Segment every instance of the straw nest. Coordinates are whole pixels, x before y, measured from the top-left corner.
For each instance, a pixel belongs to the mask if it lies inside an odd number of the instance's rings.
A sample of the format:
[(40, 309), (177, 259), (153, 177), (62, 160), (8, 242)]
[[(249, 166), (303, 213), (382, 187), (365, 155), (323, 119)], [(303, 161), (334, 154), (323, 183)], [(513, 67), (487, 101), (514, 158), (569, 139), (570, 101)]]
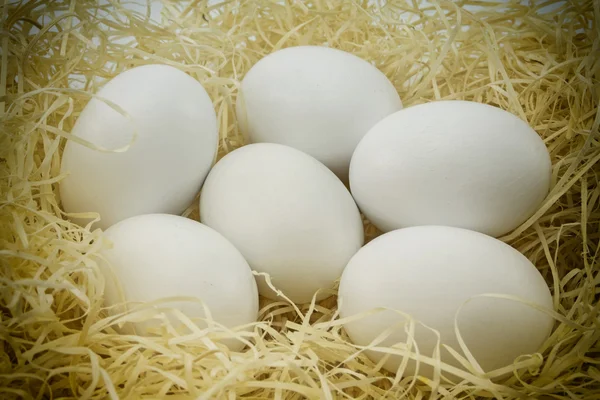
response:
[[(185, 4), (164, 0), (160, 24), (149, 18), (149, 7), (141, 6), (136, 13), (114, 1), (4, 1), (3, 14), (0, 110), (2, 117), (0, 143), (0, 298), (0, 398), (165, 398), (276, 398), (280, 399), (321, 398), (487, 398), (600, 399), (600, 265), (599, 112), (600, 85), (600, 4), (593, 0), (521, 5), (519, 1), (494, 3), (466, 0), (457, 5), (446, 1), (419, 6), (417, 1), (376, 2), (325, 0), (301, 1), (239, 0), (215, 6), (196, 0)], [(61, 209), (57, 189), (61, 152), (79, 112), (104, 81), (129, 68), (146, 63), (172, 64), (200, 81), (212, 97), (219, 118), (221, 155), (243, 144), (235, 121), (234, 106), (240, 79), (259, 58), (282, 47), (308, 44), (327, 45), (345, 50), (374, 63), (395, 84), (406, 106), (439, 99), (466, 99), (496, 105), (523, 118), (544, 138), (554, 163), (552, 189), (536, 215), (503, 239), (525, 254), (541, 271), (553, 293), (556, 323), (552, 334), (538, 354), (525, 355), (503, 370), (484, 375), (468, 369), (449, 380), (450, 365), (436, 363), (442, 376), (435, 379), (387, 374), (362, 354), (362, 349), (349, 342), (336, 315), (335, 298), (298, 308), (285, 302), (263, 302), (259, 321), (247, 339), (248, 349), (235, 354), (219, 344), (219, 335), (208, 329), (181, 333), (165, 330), (162, 336), (117, 335), (115, 327), (123, 321), (157, 316), (151, 307), (108, 319), (102, 307), (103, 280), (93, 259), (100, 248), (99, 231), (88, 231), (69, 222)], [(379, 349), (436, 364), (434, 360), (399, 347)], [(198, 218), (195, 205), (184, 215)], [(370, 239), (378, 233), (366, 224)]]

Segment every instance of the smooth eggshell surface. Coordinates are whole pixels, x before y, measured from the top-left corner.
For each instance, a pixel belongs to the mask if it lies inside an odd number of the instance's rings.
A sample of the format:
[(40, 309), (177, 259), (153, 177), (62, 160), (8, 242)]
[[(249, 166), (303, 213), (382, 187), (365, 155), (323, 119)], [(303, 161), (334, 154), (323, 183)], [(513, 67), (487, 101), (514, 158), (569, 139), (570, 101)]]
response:
[(407, 108), (387, 117), (371, 129), (356, 148), (350, 167), (350, 185), (352, 193), (361, 210), (372, 223), (383, 231), (418, 225), (442, 225), (466, 228), (498, 237), (517, 227), (533, 214), (548, 193), (551, 176), (551, 164), (549, 155), (544, 143), (534, 130), (513, 114), (489, 105), (464, 101), (437, 101)]
[(252, 67), (243, 79), (239, 98), (236, 104), (241, 131), (254, 143), (265, 142), (284, 144), (298, 149), (307, 153), (323, 163), (338, 175), (342, 180), (347, 181), (350, 160), (355, 147), (368, 130), (383, 118), (402, 108), (402, 103), (396, 90), (386, 76), (370, 63), (349, 53), (332, 48), (313, 46), (298, 46), (277, 51), (265, 57)]
[[(293, 148), (277, 144), (264, 143), (248, 145), (229, 153), (214, 166), (206, 180), (200, 199), (200, 212), (202, 222), (220, 232), (237, 247), (255, 271), (268, 273), (274, 285), (293, 301), (299, 303), (309, 302), (317, 290), (331, 288), (348, 261), (362, 245), (364, 238), (362, 221), (356, 205), (347, 189), (337, 177), (320, 162), (306, 154)], [(258, 278), (259, 293), (277, 300), (277, 295), (268, 286), (263, 278)], [(318, 298), (324, 297), (324, 293), (319, 293)]]
[[(553, 305), (549, 289), (543, 277), (527, 258), (505, 243), (480, 233), (459, 228), (435, 226), (421, 226), (392, 231), (375, 239), (361, 249), (350, 261), (341, 278), (338, 303), (341, 318), (347, 318), (382, 306), (406, 313), (427, 326), (439, 332), (442, 342), (462, 354), (455, 332), (455, 317), (462, 305), (457, 321), (460, 333), (469, 350), (485, 372), (511, 364), (518, 355), (536, 353), (551, 331), (553, 320), (550, 316), (525, 304), (513, 300), (476, 296), (484, 294), (510, 295), (551, 310)], [(389, 346), (408, 340), (403, 326), (408, 319), (395, 312), (387, 310), (344, 325), (353, 343), (367, 345), (384, 331), (395, 324), (401, 324), (380, 346)], [(435, 333), (417, 324), (414, 337), (421, 355), (432, 357), (437, 338)], [(396, 372), (402, 358), (394, 355), (383, 365), (388, 371)], [(458, 366), (451, 354), (443, 348), (442, 361)], [(432, 368), (421, 364), (419, 374), (432, 377)], [(415, 362), (409, 362), (405, 375), (415, 373)], [(380, 360), (383, 354), (372, 351), (367, 354), (374, 360)]]
[(117, 149), (127, 145), (131, 140), (135, 130), (138, 136), (126, 152), (103, 152), (94, 150), (72, 141), (67, 142), (62, 159), (61, 172), (68, 174), (60, 183), (60, 193), (64, 208), (68, 213), (99, 212), (101, 220), (96, 226), (104, 229), (123, 219), (136, 215), (151, 213), (179, 214), (189, 206), (198, 192), (215, 158), (218, 136), (215, 111), (207, 93), (199, 82), (176, 68), (164, 65), (146, 65), (123, 72), (107, 83), (97, 95), (116, 104), (125, 110), (132, 119), (127, 118), (101, 100), (94, 98), (84, 108), (72, 131), (73, 135), (108, 149)]
[[(249, 266), (237, 249), (219, 233), (201, 223), (179, 216), (164, 214), (149, 214), (129, 218), (114, 225), (104, 232), (104, 237), (112, 244), (112, 248), (104, 251), (102, 255), (106, 262), (102, 264), (107, 277), (105, 301), (108, 306), (126, 302), (148, 302), (169, 297), (191, 297), (199, 299), (208, 307), (214, 320), (228, 328), (232, 328), (255, 322), (258, 315), (258, 294), (255, 279)], [(198, 302), (168, 302), (156, 306), (162, 308), (177, 308), (201, 327), (206, 327), (206, 322), (197, 319), (206, 317), (202, 304)], [(151, 320), (134, 324), (137, 334), (147, 334), (147, 328), (158, 326), (159, 322)], [(224, 342), (233, 349), (240, 349), (244, 346), (240, 341), (232, 339)], [(177, 320), (167, 311), (172, 322), (177, 324)]]

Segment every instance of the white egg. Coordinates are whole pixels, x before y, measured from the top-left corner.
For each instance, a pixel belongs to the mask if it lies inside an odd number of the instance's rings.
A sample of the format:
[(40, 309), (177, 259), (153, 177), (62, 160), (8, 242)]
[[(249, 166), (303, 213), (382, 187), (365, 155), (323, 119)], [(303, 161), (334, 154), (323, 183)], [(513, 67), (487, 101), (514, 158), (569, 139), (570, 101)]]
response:
[[(104, 236), (113, 247), (101, 253), (105, 261), (101, 264), (108, 279), (105, 294), (105, 301), (108, 306), (114, 306), (126, 302), (141, 303), (173, 297), (191, 297), (201, 300), (209, 309), (213, 320), (230, 329), (257, 321), (258, 311), (258, 294), (255, 279), (249, 266), (238, 250), (220, 234), (205, 225), (187, 218), (166, 214), (148, 214), (128, 218), (112, 226), (104, 232)], [(200, 318), (206, 318), (203, 306), (200, 302), (164, 302), (155, 306), (163, 309), (176, 308), (203, 328), (208, 325)], [(157, 327), (158, 321), (151, 320), (134, 324), (137, 334), (148, 334), (148, 329)], [(244, 345), (236, 339), (228, 339), (225, 343), (233, 349), (240, 349)], [(164, 311), (177, 328), (177, 319), (170, 311)]]
[(371, 64), (352, 54), (332, 48), (313, 46), (298, 46), (277, 51), (265, 57), (252, 67), (243, 79), (237, 104), (237, 114), (242, 132), (253, 142), (269, 142), (287, 145), (303, 151), (325, 164), (343, 180), (347, 181), (350, 159), (357, 144), (370, 128), (383, 118), (403, 107), (395, 88), (385, 75)]
[[(348, 261), (362, 245), (364, 240), (363, 227), (358, 209), (347, 189), (335, 175), (317, 160), (302, 152), (287, 146), (263, 143), (245, 146), (230, 153), (217, 163), (207, 178), (200, 199), (200, 211), (202, 222), (220, 232), (237, 247), (255, 271), (268, 273), (274, 285), (293, 301), (299, 303), (309, 302), (317, 290), (331, 288)], [(278, 297), (261, 277), (258, 281), (260, 294), (273, 299)], [(327, 295), (319, 293), (319, 299)]]
[[(486, 372), (511, 364), (519, 355), (536, 353), (551, 331), (553, 319), (541, 311), (514, 300), (476, 296), (486, 294), (509, 295), (551, 310), (552, 300), (547, 284), (541, 275), (528, 259), (507, 244), (484, 234), (459, 228), (435, 226), (421, 226), (392, 231), (375, 239), (365, 246), (353, 257), (344, 271), (340, 283), (338, 303), (341, 318), (346, 318), (380, 307), (385, 307), (406, 313), (416, 320), (439, 332), (441, 343), (448, 345), (462, 354), (455, 332), (455, 317), (462, 305), (457, 321), (460, 334), (476, 360)], [(404, 328), (407, 319), (395, 312), (388, 310), (345, 324), (345, 329), (355, 344), (368, 345), (388, 328), (398, 324), (397, 329), (380, 346), (389, 346), (408, 341)], [(418, 324), (414, 335), (420, 354), (431, 358), (438, 338), (432, 331)], [(388, 371), (396, 372), (402, 358), (394, 355), (383, 365)], [(453, 357), (445, 349), (441, 351), (442, 361), (458, 366)], [(432, 368), (421, 364), (419, 374), (432, 375)], [(371, 351), (367, 355), (374, 360), (380, 360), (384, 354)], [(407, 376), (415, 372), (415, 364), (410, 362), (406, 371)]]
[(214, 160), (217, 148), (218, 135), (215, 111), (208, 95), (200, 83), (180, 70), (166, 65), (146, 65), (129, 70), (113, 78), (98, 92), (98, 96), (113, 102), (125, 110), (132, 119), (127, 118), (101, 100), (94, 98), (85, 107), (74, 126), (72, 134), (107, 149), (118, 149), (130, 143), (135, 130), (138, 136), (126, 152), (100, 152), (71, 141), (66, 144), (62, 159), (61, 171), (68, 174), (60, 183), (60, 194), (65, 211), (69, 213), (99, 212), (101, 220), (96, 227), (106, 228), (119, 221), (131, 216), (149, 213), (179, 214), (188, 207), (198, 192)]
[(356, 148), (350, 167), (350, 185), (352, 193), (360, 209), (373, 224), (383, 231), (418, 225), (448, 225), (474, 230), (494, 236), (500, 236), (517, 227), (533, 214), (545, 197), (549, 189), (551, 174), (551, 163), (547, 148), (534, 130), (516, 116), (498, 108), (479, 103), (463, 101), (438, 101), (407, 108), (387, 117), (371, 129)]

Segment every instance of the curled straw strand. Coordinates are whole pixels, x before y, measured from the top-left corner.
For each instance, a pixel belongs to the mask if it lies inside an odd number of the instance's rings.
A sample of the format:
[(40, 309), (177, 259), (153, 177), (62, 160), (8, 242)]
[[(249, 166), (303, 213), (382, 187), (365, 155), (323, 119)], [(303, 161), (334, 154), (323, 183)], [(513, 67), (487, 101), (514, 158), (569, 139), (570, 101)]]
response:
[[(600, 352), (600, 204), (599, 173), (600, 151), (599, 66), (600, 5), (590, 0), (536, 2), (526, 6), (517, 1), (493, 3), (465, 0), (458, 5), (445, 1), (425, 3), (397, 0), (382, 2), (328, 0), (300, 1), (234, 0), (211, 6), (205, 1), (164, 1), (161, 24), (150, 19), (148, 3), (133, 11), (117, 0), (103, 3), (92, 0), (57, 2), (4, 0), (0, 81), (0, 313), (0, 398), (49, 398), (118, 399), (157, 398), (170, 394), (174, 399), (205, 398), (379, 398), (430, 399), (489, 397), (504, 398), (599, 399), (600, 371), (597, 362)], [(95, 261), (103, 245), (98, 232), (77, 226), (64, 219), (56, 186), (60, 180), (60, 154), (80, 111), (104, 82), (130, 67), (150, 63), (165, 63), (178, 67), (200, 81), (213, 99), (220, 125), (220, 156), (244, 144), (237, 126), (234, 107), (241, 78), (258, 59), (279, 48), (305, 44), (327, 45), (349, 51), (375, 64), (395, 84), (406, 106), (438, 99), (465, 99), (496, 105), (525, 119), (545, 140), (553, 161), (553, 188), (536, 214), (504, 239), (536, 263), (554, 294), (555, 329), (539, 354), (526, 355), (506, 367), (483, 376), (473, 364), (466, 344), (448, 351), (466, 368), (460, 369), (439, 360), (442, 342), (433, 354), (421, 354), (412, 339), (416, 321), (407, 320), (407, 342), (388, 347), (375, 342), (363, 349), (350, 343), (337, 316), (335, 297), (298, 308), (285, 300), (274, 302), (263, 300), (260, 320), (247, 332), (216, 327), (196, 328), (181, 314), (178, 319), (189, 328), (182, 332), (164, 316), (168, 309), (157, 304), (138, 306), (109, 318), (102, 306), (104, 279)], [(435, 368), (433, 379), (388, 374), (364, 355), (366, 349), (405, 358), (401, 370), (410, 359)], [(127, 322), (154, 318), (165, 321), (164, 329), (150, 337), (116, 333)], [(250, 343), (245, 352), (231, 352), (219, 342), (230, 337)], [(369, 240), (380, 234), (367, 222), (364, 229)], [(198, 219), (198, 209), (194, 204), (184, 215)]]

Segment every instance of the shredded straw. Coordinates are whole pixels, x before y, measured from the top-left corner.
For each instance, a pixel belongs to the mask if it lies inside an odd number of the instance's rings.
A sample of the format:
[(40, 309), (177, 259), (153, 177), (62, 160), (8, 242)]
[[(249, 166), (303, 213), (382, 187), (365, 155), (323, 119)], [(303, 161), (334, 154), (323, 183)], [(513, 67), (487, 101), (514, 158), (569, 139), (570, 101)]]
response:
[[(135, 12), (118, 1), (74, 0), (2, 0), (0, 99), (1, 130), (0, 143), (0, 310), (0, 397), (8, 399), (108, 398), (233, 399), (351, 399), (405, 398), (600, 399), (600, 167), (600, 60), (600, 3), (594, 0), (546, 1), (530, 5), (500, 0), (496, 3), (473, 0), (427, 3), (407, 1), (263, 0), (229, 1), (213, 6), (198, 0), (184, 3), (164, 0), (160, 23), (150, 19), (150, 5), (138, 5)], [(171, 328), (167, 320), (158, 335), (145, 337), (116, 332), (126, 322), (165, 317), (158, 306), (144, 305), (109, 317), (103, 306), (104, 279), (95, 261), (104, 244), (98, 232), (70, 223), (61, 209), (58, 189), (61, 151), (82, 108), (103, 83), (123, 71), (142, 64), (161, 63), (177, 67), (200, 81), (213, 99), (220, 126), (220, 156), (244, 144), (233, 113), (240, 80), (258, 59), (280, 48), (308, 44), (337, 47), (372, 62), (395, 84), (406, 107), (439, 99), (467, 99), (499, 106), (526, 120), (545, 141), (554, 163), (552, 189), (536, 214), (503, 239), (527, 256), (541, 271), (553, 293), (555, 327), (539, 353), (524, 355), (503, 369), (482, 374), (467, 349), (447, 349), (464, 369), (439, 361), (442, 342), (435, 354), (420, 354), (412, 339), (390, 348), (379, 345), (390, 332), (384, 332), (367, 348), (350, 343), (336, 312), (336, 297), (304, 306), (261, 300), (260, 321), (247, 331), (197, 327), (180, 315), (189, 328), (185, 333)], [(410, 359), (434, 366), (432, 379), (388, 373), (365, 356), (365, 350), (405, 356), (401, 370)], [(243, 352), (230, 352), (220, 340), (235, 337), (249, 344)], [(410, 338), (419, 322), (411, 320), (404, 328)], [(374, 227), (365, 224), (369, 240), (379, 234)], [(196, 204), (184, 214), (198, 220)]]

